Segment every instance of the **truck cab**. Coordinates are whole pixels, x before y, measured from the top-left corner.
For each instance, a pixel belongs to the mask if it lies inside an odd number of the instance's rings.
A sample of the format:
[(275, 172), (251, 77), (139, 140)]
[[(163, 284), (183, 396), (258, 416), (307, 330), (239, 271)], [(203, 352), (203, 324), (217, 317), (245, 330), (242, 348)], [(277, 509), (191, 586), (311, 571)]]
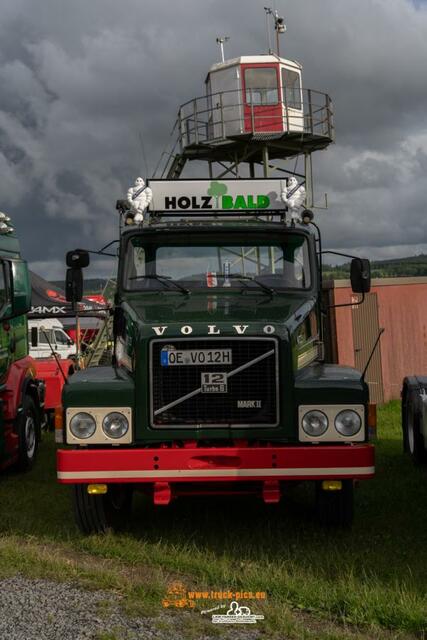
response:
[(27, 316), (31, 301), (31, 290), (27, 263), (21, 258), (18, 240), (10, 223), (10, 219), (4, 213), (0, 213), (0, 470), (14, 465), (23, 470), (29, 469), (34, 463), (41, 434), (41, 427), (44, 420), (44, 384), (36, 378), (34, 363), (28, 352), (28, 339)]
[[(287, 224), (277, 210), (255, 210), (244, 219), (218, 213), (222, 198), (218, 199), (212, 219), (197, 219), (201, 208), (177, 222), (166, 217), (171, 211), (156, 216), (148, 225), (125, 227), (120, 239), (118, 279), (114, 313), (115, 358), (112, 366), (85, 370), (74, 375), (63, 391), (62, 438), (69, 448), (58, 451), (58, 481), (73, 484), (77, 523), (84, 532), (103, 531), (121, 521), (128, 512), (132, 491), (137, 488), (150, 494), (157, 505), (165, 505), (178, 496), (205, 493), (254, 493), (270, 504), (280, 501), (285, 484), (309, 481), (315, 486), (318, 515), (329, 524), (349, 525), (353, 516), (353, 482), (374, 476), (373, 446), (368, 443), (368, 388), (360, 371), (324, 363), (321, 297), (321, 269), (316, 228), (309, 224)], [(272, 193), (241, 197), (245, 203), (273, 203)], [(245, 180), (237, 180), (239, 193), (245, 193)], [(78, 268), (79, 255), (76, 251), (74, 269)], [(189, 194), (193, 209), (198, 200)], [(157, 192), (152, 199), (159, 203), (161, 198)]]

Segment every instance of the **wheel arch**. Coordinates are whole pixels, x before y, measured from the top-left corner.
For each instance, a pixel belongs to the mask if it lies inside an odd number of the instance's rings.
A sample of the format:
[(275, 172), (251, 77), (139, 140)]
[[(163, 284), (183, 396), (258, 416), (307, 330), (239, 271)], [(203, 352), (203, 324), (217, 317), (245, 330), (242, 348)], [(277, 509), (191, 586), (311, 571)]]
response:
[[(427, 393), (427, 377), (423, 376), (408, 376), (403, 379), (401, 395), (402, 399), (401, 412), (402, 419), (403, 451), (411, 454), (415, 464), (427, 463), (427, 443), (425, 435), (425, 421), (426, 417), (423, 405), (425, 401), (423, 394)], [(411, 425), (408, 424), (408, 420), (411, 416)]]
[[(41, 428), (43, 420), (44, 406), (44, 389), (41, 390), (40, 386), (40, 381), (36, 380), (32, 376), (27, 376), (22, 380), (18, 412), (22, 410), (24, 397), (27, 395), (33, 399), (38, 414), (37, 431), (37, 437), (40, 442), (41, 436)], [(43, 392), (41, 398), (41, 391)]]
[(403, 438), (403, 448), (406, 453), (408, 451), (407, 430), (407, 407), (409, 400), (411, 391), (418, 391), (420, 387), (419, 386), (419, 382), (416, 376), (408, 376), (403, 379), (402, 386), (401, 397), (402, 401), (401, 406), (401, 422)]

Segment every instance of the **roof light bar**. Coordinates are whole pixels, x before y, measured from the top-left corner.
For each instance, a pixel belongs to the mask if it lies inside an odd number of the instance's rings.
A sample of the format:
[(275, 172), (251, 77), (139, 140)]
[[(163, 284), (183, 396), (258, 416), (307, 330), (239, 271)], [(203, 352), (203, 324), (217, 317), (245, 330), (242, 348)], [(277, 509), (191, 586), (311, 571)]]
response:
[(14, 228), (9, 224), (11, 220), (11, 219), (8, 215), (3, 212), (0, 212), (0, 234), (3, 235), (14, 232)]

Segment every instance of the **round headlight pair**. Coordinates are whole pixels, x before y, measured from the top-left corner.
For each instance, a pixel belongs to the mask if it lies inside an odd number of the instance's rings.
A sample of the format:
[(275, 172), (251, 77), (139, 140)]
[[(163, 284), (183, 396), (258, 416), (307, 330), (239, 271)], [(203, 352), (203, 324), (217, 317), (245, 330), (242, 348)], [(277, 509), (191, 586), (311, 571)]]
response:
[(118, 412), (111, 412), (104, 417), (102, 425), (103, 432), (109, 437), (115, 439), (121, 438), (127, 433), (129, 426), (128, 420), (122, 413)]
[[(337, 432), (341, 435), (347, 437), (351, 437), (357, 434), (360, 430), (362, 423), (360, 416), (355, 410), (341, 410), (335, 418), (334, 425)], [(310, 410), (304, 416), (302, 422), (302, 426), (305, 433), (311, 437), (321, 437), (327, 430), (329, 422), (326, 414), (319, 410)]]
[[(70, 431), (77, 439), (88, 439), (94, 435), (96, 428), (96, 422), (93, 416), (85, 412), (79, 412), (73, 416), (70, 422)], [(102, 429), (105, 435), (110, 438), (115, 439), (123, 437), (127, 432), (129, 428), (129, 423), (126, 417), (121, 412), (110, 412), (104, 418), (102, 424)]]
[(304, 415), (302, 422), (302, 427), (306, 434), (312, 437), (318, 437), (324, 434), (328, 427), (328, 419), (326, 415), (321, 411), (317, 410), (311, 410)]
[(362, 422), (360, 416), (356, 411), (352, 410), (343, 410), (336, 416), (335, 421), (335, 427), (338, 432), (339, 433), (344, 436), (349, 437), (356, 435), (360, 430)]

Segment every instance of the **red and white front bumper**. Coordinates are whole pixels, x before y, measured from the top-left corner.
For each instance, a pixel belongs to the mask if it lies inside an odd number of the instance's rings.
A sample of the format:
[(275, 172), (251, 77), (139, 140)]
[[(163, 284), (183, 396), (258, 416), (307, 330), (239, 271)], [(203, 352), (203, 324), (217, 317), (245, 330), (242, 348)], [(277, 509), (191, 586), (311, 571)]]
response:
[(359, 479), (372, 478), (375, 472), (374, 461), (374, 446), (369, 444), (353, 444), (349, 445), (313, 446), (283, 446), (207, 448), (201, 447), (167, 448), (58, 450), (57, 455), (57, 474), (59, 482), (71, 484), (82, 483), (155, 483), (273, 481), (339, 479)]

